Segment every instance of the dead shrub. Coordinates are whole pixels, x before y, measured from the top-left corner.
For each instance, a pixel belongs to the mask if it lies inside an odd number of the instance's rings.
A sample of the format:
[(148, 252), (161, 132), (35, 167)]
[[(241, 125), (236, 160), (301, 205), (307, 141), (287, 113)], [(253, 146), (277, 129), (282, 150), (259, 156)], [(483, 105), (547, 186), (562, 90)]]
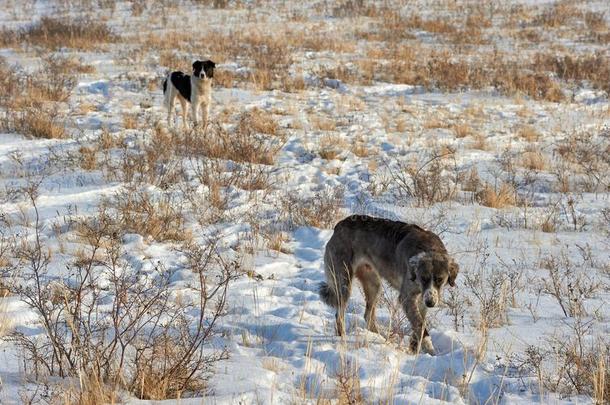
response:
[(508, 94), (516, 94), (521, 93), (529, 96), (536, 100), (547, 100), (553, 102), (558, 102), (563, 100), (564, 96), (559, 85), (546, 73), (533, 73), (528, 71), (524, 71), (514, 66), (504, 66), (497, 71), (494, 75), (494, 83), (495, 87)]
[(455, 124), (451, 127), (454, 133), (457, 138), (463, 138), (472, 134), (473, 130), (472, 129), (468, 124), (461, 123), (459, 124)]
[(299, 193), (289, 192), (281, 198), (281, 209), (282, 215), (287, 222), (289, 228), (293, 229), (300, 226), (310, 226), (324, 229), (328, 229), (333, 227), (339, 219), (340, 210), (343, 204), (344, 191), (342, 187), (331, 188), (327, 187), (322, 190), (314, 193), (312, 197), (299, 196)]
[(240, 117), (238, 124), (234, 126), (231, 130), (227, 130), (218, 124), (212, 124), (208, 126), (208, 130), (197, 147), (205, 156), (213, 158), (218, 158), (230, 160), (237, 162), (246, 162), (269, 165), (274, 164), (276, 156), (283, 146), (285, 141), (284, 135), (277, 134), (271, 138), (258, 133), (257, 123), (250, 125), (249, 115), (245, 114)]
[(347, 145), (345, 141), (338, 135), (334, 134), (325, 135), (320, 139), (318, 153), (322, 159), (330, 160), (339, 159), (340, 155), (347, 149)]
[[(246, 131), (250, 130), (255, 133), (260, 133), (272, 135), (278, 135), (280, 128), (277, 122), (271, 114), (259, 108), (255, 107), (242, 114), (239, 123), (238, 131)], [(243, 126), (247, 126), (249, 128), (243, 128)]]
[(473, 68), (463, 61), (452, 62), (449, 54), (439, 54), (437, 55), (432, 55), (428, 63), (428, 74), (431, 79), (431, 83), (442, 90), (449, 90), (451, 91), (467, 87), (468, 86), (476, 88), (481, 87), (473, 80), (476, 73)]
[(574, 56), (568, 55), (560, 56), (541, 54), (537, 55), (534, 63), (540, 68), (554, 72), (562, 80), (578, 82), (587, 81), (594, 87), (605, 91), (610, 95), (610, 65), (608, 62), (608, 57), (600, 52), (591, 55), (583, 56)]
[(474, 165), (468, 172), (465, 177), (462, 183), (462, 190), (466, 191), (475, 192), (479, 190), (481, 184), (481, 180), (479, 176), (477, 168)]
[(524, 353), (521, 368), (523, 373), (531, 373), (538, 378), (540, 386), (551, 392), (557, 392), (564, 396), (581, 395), (591, 396), (595, 405), (601, 405), (607, 403), (607, 399), (610, 392), (610, 370), (607, 366), (610, 359), (610, 343), (606, 337), (590, 337), (590, 330), (591, 324), (579, 319), (571, 325), (569, 333), (562, 336), (554, 336), (549, 338), (545, 346), (529, 346)]
[(362, 136), (357, 136), (352, 143), (350, 150), (355, 155), (360, 158), (365, 158), (376, 152), (375, 148), (370, 145), (364, 140)]
[(589, 274), (583, 267), (584, 263), (580, 264), (573, 261), (564, 250), (560, 256), (549, 256), (542, 259), (540, 267), (548, 271), (548, 276), (542, 279), (543, 288), (542, 292), (551, 296), (556, 300), (566, 317), (577, 317), (586, 315), (584, 303), (585, 299), (593, 297), (600, 286)]
[(540, 135), (536, 129), (533, 126), (529, 125), (525, 125), (520, 127), (517, 131), (517, 136), (522, 139), (528, 142), (535, 142), (539, 140)]
[(584, 20), (587, 28), (591, 30), (596, 31), (608, 30), (608, 26), (605, 20), (605, 12), (600, 12), (588, 11), (584, 13)]
[(162, 126), (156, 125), (152, 128), (148, 128), (152, 133), (150, 137), (144, 139), (144, 144), (129, 144), (125, 142), (124, 136), (113, 137), (110, 133), (103, 133), (97, 146), (102, 150), (106, 150), (106, 156), (110, 147), (120, 149), (112, 152), (116, 159), (104, 159), (101, 163), (101, 168), (108, 179), (133, 184), (140, 184), (147, 183), (166, 190), (178, 183), (184, 178), (184, 174), (180, 159), (185, 154), (195, 154), (190, 139), (198, 139), (188, 133), (181, 136), (165, 131)]
[(521, 156), (521, 165), (527, 169), (539, 171), (547, 169), (548, 163), (541, 151), (535, 149), (531, 149), (523, 152)]
[(182, 241), (190, 237), (185, 228), (184, 217), (179, 203), (175, 202), (169, 194), (156, 195), (141, 187), (131, 186), (113, 195), (114, 197), (103, 202), (104, 209), (112, 209), (115, 213), (122, 233), (134, 233), (153, 238), (157, 241)]
[(516, 193), (513, 187), (506, 183), (502, 183), (499, 187), (493, 187), (487, 183), (483, 188), (483, 189), (476, 193), (476, 199), (481, 205), (492, 208), (502, 208), (516, 204)]
[(413, 29), (417, 29), (439, 34), (451, 34), (456, 31), (456, 27), (448, 22), (443, 18), (423, 20), (419, 15), (415, 14), (411, 14), (410, 16), (402, 20), (402, 24), (397, 24), (397, 28), (402, 28), (407, 27)]
[(394, 180), (399, 198), (413, 198), (418, 206), (428, 206), (438, 202), (448, 201), (454, 197), (457, 190), (458, 173), (455, 158), (455, 151), (448, 148), (445, 150), (432, 150), (431, 152), (423, 153), (415, 157), (409, 162), (398, 162), (397, 169), (390, 172)]
[(119, 37), (112, 32), (104, 23), (95, 20), (85, 19), (69, 20), (44, 16), (38, 21), (24, 28), (13, 31), (4, 32), (0, 38), (4, 41), (3, 45), (15, 45), (15, 43), (24, 42), (30, 45), (39, 46), (46, 48), (54, 49), (66, 47), (86, 50), (90, 50), (101, 44), (116, 42)]
[(558, 142), (555, 153), (564, 160), (572, 165), (571, 178), (578, 181), (584, 190), (588, 192), (596, 192), (607, 190), (610, 186), (610, 142), (603, 131), (599, 134), (592, 131), (577, 131), (568, 134), (564, 140)]
[(53, 80), (57, 80), (57, 75), (64, 75), (87, 74), (96, 72), (94, 66), (83, 63), (81, 59), (71, 56), (53, 55), (49, 55), (43, 58), (43, 70), (42, 75), (46, 72), (51, 75)]
[(336, 386), (338, 402), (339, 405), (360, 405), (366, 403), (362, 394), (360, 385), (359, 368), (343, 358), (335, 376), (336, 380)]
[(81, 146), (79, 149), (80, 159), (80, 167), (86, 170), (95, 170), (97, 167), (97, 161), (96, 152), (93, 148), (85, 146)]
[(0, 128), (4, 131), (19, 133), (27, 137), (50, 139), (56, 139), (65, 138), (67, 135), (64, 124), (59, 121), (58, 114), (32, 108), (29, 108), (23, 111), (10, 111), (6, 113), (4, 117), (0, 119)]
[(580, 12), (574, 5), (567, 1), (560, 1), (551, 6), (547, 6), (544, 11), (535, 17), (533, 21), (534, 25), (540, 25), (551, 28), (555, 28), (563, 26), (567, 24), (569, 20), (580, 16)]
[(214, 77), (214, 85), (225, 88), (235, 88), (238, 84), (247, 82), (247, 76), (226, 69), (222, 69), (215, 72)]
[[(171, 70), (182, 70), (187, 72), (191, 72), (192, 56), (184, 54), (179, 54), (174, 50), (168, 50), (166, 51), (162, 51), (159, 56), (159, 64)], [(215, 74), (215, 76), (215, 82), (217, 79)]]
[(484, 331), (490, 328), (495, 328), (508, 324), (508, 289), (509, 282), (506, 274), (502, 272), (491, 272), (488, 274), (484, 271), (486, 264), (486, 258), (482, 258), (482, 262), (478, 270), (464, 273), (464, 283), (474, 298), (473, 300), (475, 304), (480, 310), (477, 328)]
[[(252, 61), (253, 72), (252, 77), (253, 81), (259, 89), (266, 90), (271, 90), (281, 87), (282, 78), (286, 73), (288, 68), (292, 62), (292, 51), (289, 47), (287, 41), (281, 36), (274, 36), (263, 34), (260, 32), (254, 31), (243, 33), (235, 33), (242, 43), (241, 48), (241, 53), (247, 55)], [(232, 41), (236, 41), (235, 37)]]
[[(24, 72), (17, 66), (8, 66), (4, 59), (0, 59), (0, 74), (1, 72), (0, 85), (4, 90), (0, 98), (0, 104), (12, 109), (34, 106), (40, 108), (44, 102), (63, 102), (67, 100), (77, 82), (76, 72), (70, 69), (71, 59), (55, 56), (51, 56), (43, 59), (41, 68), (31, 73)], [(77, 65), (72, 68), (78, 69)]]
[(129, 113), (124, 113), (122, 119), (123, 117), (123, 127), (126, 129), (136, 129), (137, 127), (137, 114)]
[[(55, 301), (51, 299), (53, 279), (49, 274), (50, 254), (40, 235), (42, 224), (35, 224), (35, 241), (25, 237), (14, 255), (21, 267), (16, 284), (16, 292), (36, 317), (44, 332), (34, 337), (16, 330), (9, 338), (22, 350), (24, 372), (38, 381), (54, 377), (78, 379), (80, 384), (67, 403), (86, 404), (113, 401), (119, 391), (127, 391), (139, 398), (154, 399), (180, 398), (186, 392), (200, 391), (216, 362), (227, 357), (226, 349), (217, 350), (210, 344), (216, 335), (216, 324), (224, 312), (228, 285), (238, 272), (237, 263), (219, 256), (216, 244), (211, 239), (201, 244), (184, 244), (178, 249), (193, 274), (188, 296), (177, 296), (172, 286), (177, 271), (158, 262), (149, 270), (135, 269), (126, 257), (122, 244), (122, 226), (111, 210), (102, 207), (98, 214), (77, 224), (77, 238), (85, 247), (78, 259), (68, 264), (71, 295)], [(36, 194), (33, 188), (29, 195), (36, 211)]]
[(320, 131), (332, 131), (336, 130), (337, 122), (331, 118), (320, 114), (316, 114), (312, 115), (309, 115), (308, 118), (313, 129)]
[(302, 91), (306, 88), (306, 83), (304, 78), (302, 74), (295, 75), (284, 75), (281, 80), (281, 85), (282, 91), (293, 93), (297, 92)]

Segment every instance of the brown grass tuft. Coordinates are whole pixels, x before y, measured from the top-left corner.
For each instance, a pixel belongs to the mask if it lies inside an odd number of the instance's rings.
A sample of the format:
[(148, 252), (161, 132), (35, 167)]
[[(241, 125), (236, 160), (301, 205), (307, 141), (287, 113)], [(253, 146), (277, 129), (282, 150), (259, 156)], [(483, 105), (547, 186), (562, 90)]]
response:
[[(255, 107), (245, 112), (240, 120), (240, 126), (248, 126), (251, 131), (255, 133), (260, 133), (272, 135), (278, 135), (280, 127), (271, 114), (259, 108)], [(244, 131), (248, 130), (245, 128), (240, 128), (240, 130)]]
[(521, 162), (522, 166), (528, 169), (533, 170), (539, 171), (547, 169), (548, 163), (541, 151), (534, 149), (530, 149), (532, 150), (527, 150), (522, 154), (521, 158)]
[(318, 152), (321, 158), (328, 160), (338, 159), (341, 154), (347, 149), (347, 145), (345, 141), (338, 135), (333, 134), (325, 135), (320, 139)]
[(539, 140), (540, 135), (536, 129), (533, 126), (529, 125), (525, 125), (520, 127), (517, 131), (517, 136), (522, 139), (528, 142), (535, 142)]
[(31, 108), (21, 111), (9, 111), (0, 121), (0, 128), (5, 131), (18, 133), (28, 137), (37, 138), (54, 139), (65, 138), (67, 135), (64, 124), (59, 121), (57, 114)]
[(455, 124), (451, 127), (454, 133), (457, 138), (463, 138), (472, 134), (473, 132), (472, 128), (467, 124), (461, 123), (459, 124)]
[(502, 208), (516, 204), (515, 203), (515, 190), (509, 185), (503, 182), (498, 189), (486, 184), (483, 189), (476, 194), (476, 199), (481, 205), (492, 208)]
[(0, 37), (3, 46), (12, 46), (24, 42), (30, 45), (38, 46), (50, 49), (54, 49), (66, 47), (87, 50), (91, 50), (100, 44), (116, 42), (119, 38), (104, 23), (94, 20), (84, 19), (72, 20), (68, 20), (44, 16), (38, 21), (25, 28), (12, 31), (4, 31)]

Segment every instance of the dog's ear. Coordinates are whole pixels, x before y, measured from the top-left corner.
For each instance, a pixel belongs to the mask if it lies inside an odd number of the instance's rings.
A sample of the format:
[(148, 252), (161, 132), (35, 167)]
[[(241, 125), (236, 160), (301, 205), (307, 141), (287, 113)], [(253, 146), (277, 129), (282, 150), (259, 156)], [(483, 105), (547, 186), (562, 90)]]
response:
[(408, 266), (410, 278), (411, 282), (416, 280), (417, 269), (419, 266), (421, 261), (424, 257), (425, 256), (425, 252), (421, 252), (416, 255), (409, 258), (408, 262)]
[(449, 258), (449, 272), (448, 283), (451, 287), (455, 287), (455, 280), (457, 276), (459, 271), (459, 267), (457, 263), (451, 258)]
[(201, 68), (202, 62), (198, 60), (197, 60), (192, 64), (193, 70), (201, 70)]

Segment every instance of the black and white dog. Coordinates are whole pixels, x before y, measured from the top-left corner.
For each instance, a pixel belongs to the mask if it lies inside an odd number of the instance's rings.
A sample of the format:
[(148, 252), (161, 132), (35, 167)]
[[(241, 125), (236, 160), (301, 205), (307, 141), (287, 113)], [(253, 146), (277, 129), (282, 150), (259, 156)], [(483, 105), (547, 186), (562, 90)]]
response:
[(210, 60), (202, 61), (198, 60), (193, 63), (193, 73), (189, 76), (180, 71), (171, 72), (166, 78), (163, 83), (163, 90), (165, 97), (164, 101), (168, 111), (168, 125), (171, 125), (171, 117), (173, 112), (175, 99), (177, 98), (181, 104), (183, 124), (186, 128), (187, 102), (190, 102), (192, 118), (195, 126), (198, 126), (198, 112), (201, 107), (202, 113), (202, 119), (204, 130), (207, 125), (209, 111), (211, 100), (211, 89), (213, 74), (214, 76), (215, 63)]

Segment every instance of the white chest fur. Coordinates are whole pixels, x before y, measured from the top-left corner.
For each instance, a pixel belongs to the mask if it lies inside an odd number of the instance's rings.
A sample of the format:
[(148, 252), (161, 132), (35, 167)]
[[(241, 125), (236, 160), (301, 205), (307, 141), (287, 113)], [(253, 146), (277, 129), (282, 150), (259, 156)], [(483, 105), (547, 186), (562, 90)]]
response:
[(199, 78), (191, 75), (191, 89), (192, 87), (191, 102), (194, 104), (209, 103), (211, 98), (211, 79), (205, 78)]

